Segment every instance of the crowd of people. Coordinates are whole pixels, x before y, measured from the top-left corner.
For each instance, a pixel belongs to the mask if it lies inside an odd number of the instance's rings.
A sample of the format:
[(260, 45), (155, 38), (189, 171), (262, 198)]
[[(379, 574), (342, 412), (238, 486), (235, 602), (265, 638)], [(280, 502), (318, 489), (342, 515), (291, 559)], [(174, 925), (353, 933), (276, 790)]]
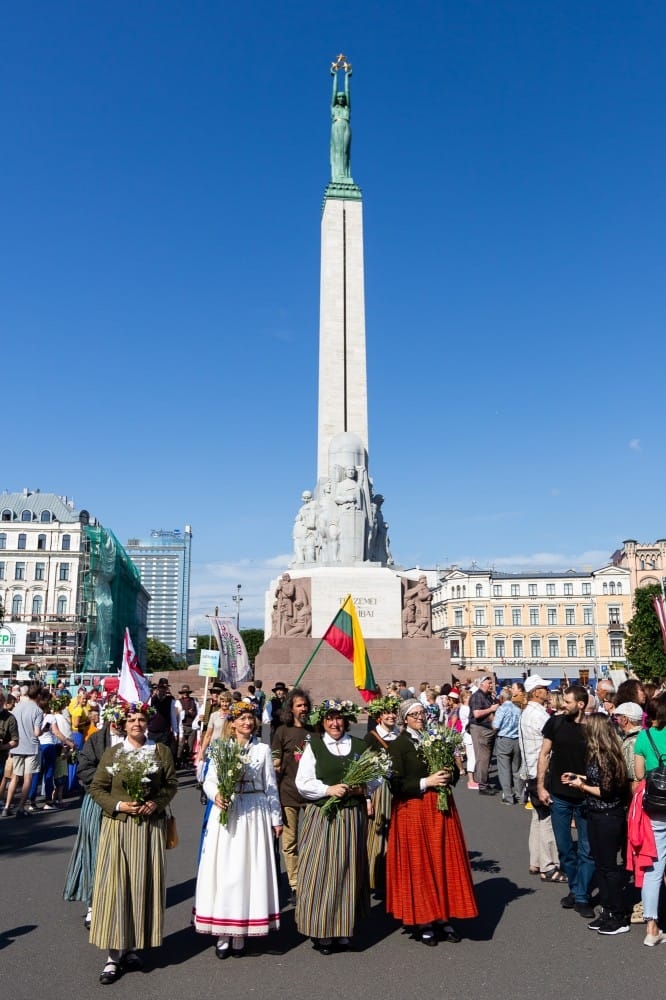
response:
[[(589, 928), (606, 937), (626, 933), (633, 923), (645, 923), (645, 946), (666, 943), (659, 925), (659, 901), (666, 865), (666, 691), (631, 678), (617, 688), (605, 677), (592, 693), (579, 683), (551, 692), (550, 682), (534, 674), (496, 692), (493, 677), (481, 677), (468, 687), (422, 683), (418, 692), (397, 681), (369, 705), (365, 739), (351, 734), (361, 709), (333, 697), (313, 706), (306, 691), (277, 682), (268, 698), (257, 681), (244, 694), (214, 682), (203, 704), (184, 683), (175, 698), (165, 677), (154, 685), (149, 702), (128, 704), (100, 692), (53, 690), (33, 684), (0, 693), (1, 816), (25, 819), (37, 811), (41, 793), (45, 812), (62, 806), (64, 792), (82, 793), (79, 828), (65, 876), (64, 899), (85, 902), (90, 942), (107, 953), (99, 981), (106, 986), (142, 963), (141, 950), (161, 944), (165, 902), (165, 857), (169, 803), (178, 789), (177, 767), (195, 767), (205, 801), (193, 912), (194, 931), (214, 937), (217, 958), (242, 957), (248, 937), (263, 937), (280, 926), (279, 843), (297, 927), (323, 956), (350, 948), (368, 910), (371, 891), (422, 945), (461, 941), (462, 922), (478, 915), (469, 857), (452, 789), (462, 779), (467, 790), (531, 810), (528, 844), (529, 872), (545, 883), (566, 886), (560, 905), (586, 919)], [(434, 766), (424, 749), (426, 735), (435, 731), (456, 734), (447, 763)], [(345, 779), (358, 762), (368, 761), (367, 778), (353, 783)], [(657, 779), (660, 766), (664, 772), (664, 802)], [(262, 724), (270, 727), (269, 743), (261, 742)]]

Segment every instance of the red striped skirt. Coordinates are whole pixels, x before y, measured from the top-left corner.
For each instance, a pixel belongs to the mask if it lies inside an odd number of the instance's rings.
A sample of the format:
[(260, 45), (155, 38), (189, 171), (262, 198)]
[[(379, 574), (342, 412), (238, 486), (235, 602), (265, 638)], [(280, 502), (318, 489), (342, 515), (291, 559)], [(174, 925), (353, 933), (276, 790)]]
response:
[(449, 796), (449, 813), (438, 812), (436, 792), (428, 791), (422, 797), (405, 800), (394, 800), (388, 839), (386, 909), (406, 925), (415, 926), (452, 918), (471, 918), (478, 915), (468, 854), (460, 820), (452, 795)]

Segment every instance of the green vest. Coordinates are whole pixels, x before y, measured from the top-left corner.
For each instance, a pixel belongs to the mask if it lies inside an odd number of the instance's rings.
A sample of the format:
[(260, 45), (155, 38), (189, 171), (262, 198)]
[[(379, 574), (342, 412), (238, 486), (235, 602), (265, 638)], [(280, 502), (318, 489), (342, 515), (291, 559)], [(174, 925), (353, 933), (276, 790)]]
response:
[[(343, 783), (345, 770), (355, 755), (360, 756), (367, 748), (363, 741), (352, 736), (352, 748), (350, 754), (346, 756), (338, 756), (330, 753), (320, 736), (312, 735), (310, 745), (316, 761), (316, 777), (328, 786)], [(340, 803), (340, 808), (350, 808), (364, 804), (364, 797), (356, 795), (347, 795)], [(320, 800), (316, 800), (315, 804), (322, 806), (327, 800), (326, 796)]]

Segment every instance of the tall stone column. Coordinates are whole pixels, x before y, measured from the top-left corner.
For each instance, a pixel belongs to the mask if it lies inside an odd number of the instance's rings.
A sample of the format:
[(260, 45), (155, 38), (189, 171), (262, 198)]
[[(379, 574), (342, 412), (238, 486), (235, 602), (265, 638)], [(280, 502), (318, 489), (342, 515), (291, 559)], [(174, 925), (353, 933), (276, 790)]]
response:
[(331, 440), (339, 433), (350, 432), (358, 436), (368, 452), (368, 431), (363, 253), (363, 225), (361, 191), (352, 182), (345, 184), (332, 182), (327, 190), (324, 202), (321, 230), (321, 274), (320, 299), (318, 445), (317, 479), (328, 476), (328, 453)]

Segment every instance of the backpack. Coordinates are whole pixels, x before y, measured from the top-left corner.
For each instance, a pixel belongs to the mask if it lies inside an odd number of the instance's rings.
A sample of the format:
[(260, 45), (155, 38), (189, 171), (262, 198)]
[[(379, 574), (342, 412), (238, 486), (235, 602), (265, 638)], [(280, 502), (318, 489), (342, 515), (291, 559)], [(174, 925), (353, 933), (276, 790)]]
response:
[(645, 788), (643, 800), (643, 810), (651, 817), (666, 818), (666, 756), (659, 752), (650, 732), (646, 730), (647, 737), (658, 759), (658, 766), (646, 772), (645, 777)]

